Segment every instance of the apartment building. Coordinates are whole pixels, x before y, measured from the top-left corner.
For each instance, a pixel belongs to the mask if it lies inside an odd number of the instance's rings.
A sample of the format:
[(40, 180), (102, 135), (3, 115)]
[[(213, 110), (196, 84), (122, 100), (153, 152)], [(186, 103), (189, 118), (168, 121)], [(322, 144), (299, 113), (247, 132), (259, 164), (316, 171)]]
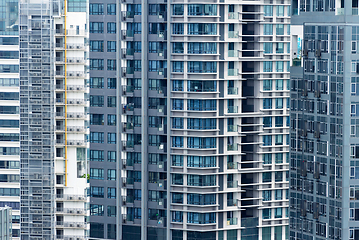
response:
[[(125, 0), (119, 3), (90, 1), (90, 33), (91, 113), (92, 121), (90, 137), (92, 157), (90, 162), (91, 200), (91, 238), (113, 238), (112, 208), (115, 203), (116, 235), (117, 239), (232, 239), (289, 239), (289, 209), (288, 179), (289, 161), (289, 111), (290, 21), (291, 9), (289, 1), (229, 1), (190, 2), (179, 0), (174, 2)], [(116, 150), (117, 164), (113, 164), (108, 154)], [(116, 78), (116, 91), (112, 90), (112, 78)], [(116, 54), (112, 52), (113, 46), (117, 47)], [(116, 104), (112, 104), (114, 95)]]
[(20, 195), (21, 229), (21, 239), (86, 239), (89, 231), (87, 204), (89, 200), (87, 196), (88, 182), (87, 159), (89, 126), (88, 107), (88, 83), (89, 79), (88, 64), (88, 1), (45, 1), (31, 0), (29, 1), (20, 1), (18, 7), (19, 14), (20, 88), (20, 159), (21, 191)]
[(359, 70), (357, 50), (359, 29), (358, 20), (358, 4), (354, 2), (332, 1), (305, 3), (294, 1), (293, 6), (292, 27), (293, 33), (292, 39), (293, 47), (292, 51), (293, 65), (291, 69), (291, 142), (290, 185), (290, 239), (359, 239), (359, 229), (356, 221), (359, 219), (357, 197), (358, 176), (356, 172), (358, 168), (356, 163), (359, 156), (357, 125), (358, 119), (357, 110), (358, 100), (357, 85)]

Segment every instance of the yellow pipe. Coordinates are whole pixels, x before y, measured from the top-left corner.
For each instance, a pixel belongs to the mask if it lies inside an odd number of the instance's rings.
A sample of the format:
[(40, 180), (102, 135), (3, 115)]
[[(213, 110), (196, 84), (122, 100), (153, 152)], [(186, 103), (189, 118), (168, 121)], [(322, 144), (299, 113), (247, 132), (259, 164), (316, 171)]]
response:
[(64, 0), (64, 45), (65, 49), (64, 54), (64, 78), (65, 76), (64, 83), (64, 90), (65, 110), (64, 115), (65, 113), (65, 186), (67, 186), (67, 154), (68, 156), (67, 151), (67, 43), (67, 38), (66, 25), (67, 5), (67, 0)]

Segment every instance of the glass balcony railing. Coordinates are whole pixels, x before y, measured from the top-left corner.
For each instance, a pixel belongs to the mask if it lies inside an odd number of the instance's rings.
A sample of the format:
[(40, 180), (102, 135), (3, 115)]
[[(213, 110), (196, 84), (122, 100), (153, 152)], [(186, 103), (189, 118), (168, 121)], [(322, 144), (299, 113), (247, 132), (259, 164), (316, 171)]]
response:
[(335, 15), (344, 15), (344, 8), (337, 8), (337, 14)]
[(358, 15), (358, 8), (352, 8), (352, 15)]
[(126, 69), (126, 73), (129, 74), (134, 74), (134, 67), (127, 67)]
[(129, 148), (134, 148), (134, 141), (127, 141), (126, 143), (126, 147)]
[(238, 162), (228, 162), (227, 165), (227, 169), (237, 169), (238, 164), (236, 163)]
[(292, 15), (299, 15), (299, 9), (297, 8), (293, 8)]
[(237, 188), (238, 186), (237, 181), (227, 181), (227, 188)]
[(233, 87), (229, 87), (228, 90), (228, 95), (237, 95), (238, 93), (238, 88)]
[(237, 31), (228, 31), (228, 38), (239, 38), (239, 32)]
[(227, 199), (227, 206), (237, 206), (237, 200), (235, 199)]
[(238, 125), (228, 125), (227, 133), (228, 132), (237, 132), (238, 130)]
[(238, 145), (236, 144), (228, 144), (227, 149), (227, 151), (237, 151), (238, 149)]
[(239, 13), (237, 12), (229, 12), (228, 15), (228, 19), (239, 19)]
[(238, 69), (228, 69), (228, 76), (238, 76), (238, 72), (239, 73)]
[(301, 64), (301, 60), (298, 58), (294, 58), (292, 61), (292, 66), (299, 66), (300, 68)]
[(228, 113), (238, 113), (238, 106), (229, 106), (228, 109)]
[(134, 31), (132, 30), (126, 30), (126, 36), (129, 37), (134, 37)]
[(238, 57), (238, 50), (228, 50), (228, 57)]
[(134, 55), (134, 49), (128, 48), (126, 50), (126, 55)]
[(227, 225), (237, 225), (238, 219), (239, 218), (227, 218)]

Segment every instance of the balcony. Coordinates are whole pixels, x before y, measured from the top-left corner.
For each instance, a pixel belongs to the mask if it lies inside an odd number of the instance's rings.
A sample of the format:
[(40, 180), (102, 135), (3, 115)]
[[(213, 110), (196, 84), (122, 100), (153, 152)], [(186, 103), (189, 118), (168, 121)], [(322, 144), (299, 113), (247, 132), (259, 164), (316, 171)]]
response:
[(81, 208), (57, 208), (56, 211), (57, 214), (61, 214), (78, 215), (86, 215), (87, 213), (85, 209)]
[(239, 13), (237, 12), (229, 12), (228, 15), (228, 19), (239, 19)]
[(239, 69), (228, 69), (228, 76), (238, 76), (239, 74)]
[(238, 113), (238, 106), (229, 106), (228, 109), (228, 113)]
[(228, 31), (228, 38), (239, 38), (239, 32), (237, 31)]
[(67, 44), (67, 49), (72, 50), (85, 50), (86, 48), (84, 44)]
[(122, 95), (126, 96), (127, 95), (133, 96), (134, 90), (134, 86), (127, 86), (126, 85), (122, 86), (123, 91), (122, 94)]
[(300, 67), (301, 65), (301, 59), (297, 58), (294, 58), (292, 61), (292, 66), (295, 67)]
[(68, 77), (77, 78), (82, 78), (86, 77), (86, 73), (83, 71), (68, 71), (67, 74)]
[(228, 95), (238, 95), (238, 88), (233, 87), (229, 87), (228, 90)]
[(86, 105), (87, 101), (84, 100), (86, 99), (67, 99), (67, 104), (70, 105)]
[(228, 50), (228, 57), (238, 57), (239, 56), (238, 51), (239, 50)]
[(236, 162), (228, 162), (227, 165), (227, 169), (231, 170), (239, 168), (238, 167), (238, 163)]
[(56, 196), (56, 200), (71, 201), (86, 201), (87, 199), (88, 198), (84, 195), (78, 195), (66, 194), (68, 195), (61, 194), (57, 194)]
[(74, 58), (67, 58), (67, 63), (74, 64), (85, 64), (86, 62), (87, 61), (83, 58), (76, 58), (72, 57)]
[(238, 181), (227, 181), (227, 188), (237, 188), (238, 186)]
[(227, 224), (228, 226), (233, 225), (237, 225), (238, 223), (238, 218), (227, 218)]
[(337, 9), (336, 13), (338, 13), (335, 15), (344, 15), (345, 13), (345, 9), (343, 8), (337, 8), (336, 11)]
[(85, 113), (75, 112), (68, 112), (67, 114), (67, 118), (74, 119), (79, 119), (86, 118), (86, 114)]
[(237, 199), (227, 199), (227, 206), (237, 206)]
[(67, 140), (67, 145), (70, 146), (83, 146), (83, 147), (87, 145), (87, 142), (84, 140)]
[(86, 91), (86, 87), (83, 85), (67, 85), (66, 89), (69, 91)]
[(88, 128), (81, 126), (68, 126), (67, 129), (67, 131), (75, 133), (82, 133), (86, 132), (86, 129)]
[(238, 125), (228, 125), (227, 128), (227, 132), (237, 132), (238, 130)]
[(82, 229), (86, 229), (87, 227), (87, 223), (85, 222), (66, 222), (56, 221), (56, 227), (61, 228), (67, 228)]
[(238, 149), (238, 145), (236, 144), (228, 144), (227, 147), (227, 151), (237, 151)]

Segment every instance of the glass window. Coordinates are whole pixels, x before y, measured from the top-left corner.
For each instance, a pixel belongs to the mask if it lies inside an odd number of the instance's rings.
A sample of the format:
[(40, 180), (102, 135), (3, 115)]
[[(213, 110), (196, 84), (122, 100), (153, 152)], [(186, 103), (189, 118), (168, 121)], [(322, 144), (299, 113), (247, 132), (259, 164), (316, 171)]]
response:
[(184, 43), (182, 42), (173, 42), (172, 45), (172, 53), (184, 53)]
[(90, 95), (90, 106), (93, 107), (103, 107), (104, 103), (104, 96), (96, 95)]
[(90, 204), (90, 215), (93, 216), (103, 216), (104, 214), (104, 209), (103, 205), (94, 204)]
[(107, 52), (116, 52), (116, 41), (107, 41)]
[(272, 72), (272, 65), (273, 65), (271, 61), (263, 61), (263, 72)]
[(172, 110), (183, 110), (183, 101), (184, 103), (183, 99), (172, 99)]
[(183, 15), (184, 13), (184, 5), (182, 4), (174, 4), (172, 9), (173, 9), (172, 14), (175, 15)]
[(107, 78), (107, 88), (110, 89), (116, 89), (116, 78)]
[(181, 118), (176, 117), (172, 118), (172, 128), (181, 129), (183, 129), (183, 125), (184, 119), (182, 118)]
[(116, 198), (116, 188), (110, 187), (108, 187), (107, 190), (107, 198), (114, 199)]
[(91, 77), (90, 80), (90, 88), (104, 88), (104, 78), (98, 77)]
[(172, 83), (172, 91), (181, 91), (185, 90), (183, 88), (183, 80), (173, 80)]
[(114, 169), (108, 169), (107, 172), (107, 180), (114, 180), (115, 182), (116, 178), (116, 170)]
[(172, 26), (172, 34), (184, 34), (184, 24), (182, 23), (173, 23)]
[(279, 16), (284, 16), (284, 6), (282, 5), (278, 5), (280, 6), (276, 6), (276, 15)]
[(276, 80), (276, 90), (283, 90), (284, 88), (284, 80), (280, 79), (282, 80)]
[(102, 150), (90, 150), (90, 161), (104, 161), (104, 151)]
[(275, 119), (275, 127), (283, 127), (283, 117), (281, 116), (276, 116)]
[(264, 153), (266, 154), (263, 154), (263, 164), (272, 164), (272, 154), (268, 153)]
[(104, 50), (104, 42), (100, 40), (95, 40), (97, 41), (91, 40), (90, 43), (90, 52), (103, 52)]
[(181, 155), (173, 155), (171, 156), (172, 162), (172, 166), (183, 166), (183, 156)]
[(216, 54), (217, 52), (217, 43), (213, 43), (195, 42), (189, 42), (188, 45), (188, 54)]
[(104, 59), (90, 59), (90, 70), (104, 70)]
[(116, 133), (108, 133), (107, 136), (107, 143), (110, 144), (116, 144)]
[(264, 5), (264, 16), (273, 16), (273, 6), (271, 5)]
[(107, 99), (107, 107), (116, 107), (116, 96), (108, 96)]
[(272, 136), (270, 135), (263, 135), (263, 138), (264, 146), (271, 146), (272, 144)]
[(183, 193), (172, 193), (172, 203), (181, 203), (182, 205), (183, 201)]
[(116, 15), (116, 4), (107, 4), (107, 14), (110, 15)]
[(283, 153), (276, 153), (275, 156), (275, 163), (279, 164), (283, 163)]
[(217, 24), (215, 23), (188, 23), (188, 34), (191, 35), (216, 35), (217, 33)]
[(173, 61), (172, 64), (172, 72), (183, 72), (184, 70), (184, 62), (182, 61)]
[(107, 125), (112, 126), (116, 126), (116, 115), (114, 114), (108, 114), (107, 117)]
[(263, 193), (263, 201), (271, 201), (271, 190), (265, 190), (261, 193)]
[(90, 179), (104, 180), (104, 169), (94, 168), (90, 168)]
[(263, 117), (263, 127), (272, 127), (272, 117)]
[(181, 174), (173, 174), (171, 175), (172, 177), (172, 184), (177, 185), (183, 185), (183, 175)]
[(90, 29), (90, 33), (103, 33), (104, 29), (104, 23), (102, 22), (90, 22), (89, 29)]
[(275, 99), (276, 105), (276, 109), (282, 109), (283, 107), (283, 98), (277, 98)]
[(114, 59), (107, 59), (107, 70), (115, 71), (116, 69), (116, 60)]
[(216, 138), (210, 137), (188, 137), (187, 140), (187, 147), (190, 148), (216, 148)]
[(108, 151), (107, 154), (107, 161), (110, 162), (116, 162), (116, 151)]
[(284, 72), (284, 62), (282, 61), (277, 61), (276, 64), (276, 72)]
[(183, 137), (177, 136), (171, 137), (172, 139), (172, 147), (183, 147)]
[(263, 80), (263, 91), (268, 91), (272, 90), (272, 80)]
[(269, 42), (264, 42), (264, 53), (272, 53), (273, 51), (273, 43)]
[(90, 125), (104, 125), (104, 114), (90, 114)]
[(273, 25), (271, 24), (266, 24), (262, 25), (264, 26), (264, 33), (262, 34), (267, 35), (273, 35)]
[(262, 212), (263, 219), (271, 219), (271, 209), (263, 209)]
[(272, 99), (270, 98), (264, 98), (263, 101), (263, 109), (272, 109)]
[(276, 35), (284, 35), (284, 25), (282, 24), (276, 24)]
[(272, 177), (271, 172), (263, 172), (262, 174), (262, 178), (263, 182), (271, 182), (272, 181)]
[(188, 7), (188, 15), (196, 15), (194, 16), (209, 15), (213, 16), (217, 15), (217, 5), (213, 4), (189, 4)]
[(93, 143), (104, 143), (104, 133), (102, 132), (90, 132), (90, 142)]
[(278, 42), (280, 43), (276, 43), (276, 53), (284, 53), (284, 43), (282, 42)]
[(116, 217), (116, 206), (107, 206), (107, 216), (110, 217)]

